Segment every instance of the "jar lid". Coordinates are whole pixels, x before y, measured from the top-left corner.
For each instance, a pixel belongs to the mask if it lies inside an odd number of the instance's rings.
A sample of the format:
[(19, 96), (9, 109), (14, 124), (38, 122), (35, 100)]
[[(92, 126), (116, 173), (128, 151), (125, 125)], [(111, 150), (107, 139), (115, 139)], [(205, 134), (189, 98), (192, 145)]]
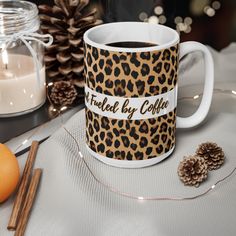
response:
[(4, 1), (0, 1), (0, 36), (9, 35), (23, 31), (34, 32), (38, 30), (40, 25), (38, 14), (38, 10), (37, 6), (33, 3), (25, 1), (11, 0), (2, 0)]

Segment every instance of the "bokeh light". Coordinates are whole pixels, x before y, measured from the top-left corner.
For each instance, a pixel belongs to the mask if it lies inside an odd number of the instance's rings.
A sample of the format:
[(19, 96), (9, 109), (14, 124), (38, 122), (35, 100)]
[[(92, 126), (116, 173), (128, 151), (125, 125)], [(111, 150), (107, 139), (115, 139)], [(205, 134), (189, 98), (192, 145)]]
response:
[(156, 6), (154, 9), (154, 13), (157, 15), (161, 15), (163, 12), (163, 8), (160, 6)]
[(164, 15), (160, 15), (162, 16), (159, 16), (159, 23), (161, 24), (165, 24), (167, 19), (166, 18)]
[(174, 21), (175, 21), (176, 24), (183, 22), (183, 18), (179, 16), (175, 17)]
[(219, 10), (221, 6), (221, 3), (219, 1), (215, 1), (212, 3), (212, 7), (216, 10)]
[(139, 14), (139, 18), (142, 22), (143, 21), (148, 18), (148, 14), (146, 12), (142, 12)]
[(148, 19), (148, 22), (154, 24), (158, 24), (159, 22), (159, 21), (158, 17), (153, 15), (154, 16), (150, 16)]

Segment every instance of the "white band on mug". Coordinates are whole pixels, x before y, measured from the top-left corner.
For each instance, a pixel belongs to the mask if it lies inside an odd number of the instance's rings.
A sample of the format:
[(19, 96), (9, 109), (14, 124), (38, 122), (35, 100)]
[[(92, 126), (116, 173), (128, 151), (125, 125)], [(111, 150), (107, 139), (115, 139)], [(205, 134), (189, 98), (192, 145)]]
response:
[(95, 113), (104, 116), (115, 119), (131, 120), (135, 120), (155, 118), (163, 115), (167, 114), (175, 108), (177, 104), (177, 85), (171, 90), (165, 93), (154, 96), (133, 98), (127, 98), (107, 95), (99, 93), (91, 89), (87, 86), (85, 86), (85, 103), (86, 107)]

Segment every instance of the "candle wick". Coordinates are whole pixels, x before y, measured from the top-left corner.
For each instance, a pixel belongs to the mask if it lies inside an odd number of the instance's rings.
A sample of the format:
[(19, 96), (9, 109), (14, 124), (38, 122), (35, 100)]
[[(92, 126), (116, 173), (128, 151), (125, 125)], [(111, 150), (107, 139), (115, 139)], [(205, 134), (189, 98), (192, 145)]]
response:
[(7, 71), (8, 67), (8, 64), (5, 64), (5, 68)]

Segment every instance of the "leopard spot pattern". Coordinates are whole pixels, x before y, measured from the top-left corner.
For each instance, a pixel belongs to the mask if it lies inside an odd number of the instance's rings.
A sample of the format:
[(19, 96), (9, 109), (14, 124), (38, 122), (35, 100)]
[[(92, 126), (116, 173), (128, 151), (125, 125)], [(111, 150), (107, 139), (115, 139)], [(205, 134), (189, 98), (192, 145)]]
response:
[[(179, 46), (178, 44), (167, 49), (150, 52), (137, 52), (133, 53), (115, 52), (95, 48), (85, 43), (85, 77), (86, 85), (91, 89), (100, 93), (112, 96), (123, 97), (144, 97), (153, 96), (168, 92), (176, 86), (177, 82), (178, 54)], [(160, 156), (172, 149), (175, 143), (176, 115), (176, 109), (165, 115), (155, 118), (139, 120), (118, 120), (99, 115), (86, 108), (86, 143), (93, 151), (105, 157), (121, 160), (140, 160), (149, 159)]]
[(144, 120), (138, 120), (134, 121), (130, 120), (117, 120), (98, 115), (86, 108), (86, 120), (88, 129), (86, 129), (86, 143), (93, 151), (103, 156), (106, 156), (110, 158), (122, 160), (141, 160), (154, 158), (164, 154), (174, 147), (175, 141), (175, 131), (176, 127), (175, 123), (176, 109), (170, 112), (166, 115), (155, 118)]
[[(85, 71), (86, 83), (89, 88), (98, 92), (109, 95), (125, 97), (144, 97), (157, 95), (161, 93), (169, 91), (174, 88), (177, 82), (178, 54), (179, 47), (178, 44), (168, 49), (150, 52), (129, 53), (123, 52), (113, 52), (95, 48), (85, 43), (85, 54), (87, 59), (85, 61)], [(107, 87), (107, 80), (114, 82), (109, 84)]]

